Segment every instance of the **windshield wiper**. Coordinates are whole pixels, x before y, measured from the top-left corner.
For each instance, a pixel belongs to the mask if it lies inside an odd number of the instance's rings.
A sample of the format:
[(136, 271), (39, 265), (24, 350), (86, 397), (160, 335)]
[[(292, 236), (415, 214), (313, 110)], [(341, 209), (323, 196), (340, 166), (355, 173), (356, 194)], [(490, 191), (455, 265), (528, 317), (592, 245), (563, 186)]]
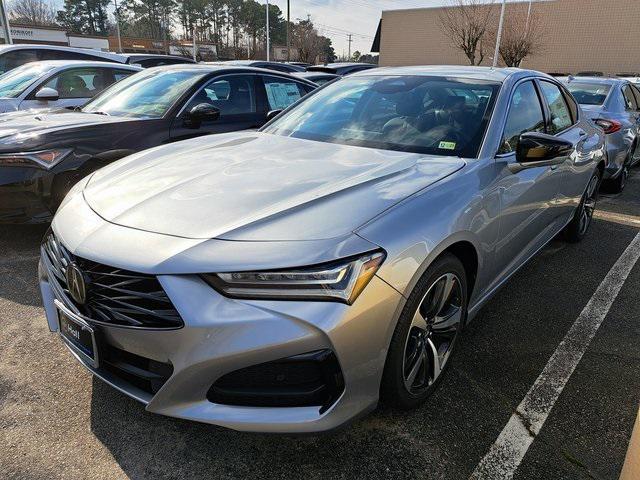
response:
[(92, 111), (90, 112), (84, 112), (87, 113), (91, 113), (101, 115), (110, 116), (110, 114), (106, 112), (102, 111)]

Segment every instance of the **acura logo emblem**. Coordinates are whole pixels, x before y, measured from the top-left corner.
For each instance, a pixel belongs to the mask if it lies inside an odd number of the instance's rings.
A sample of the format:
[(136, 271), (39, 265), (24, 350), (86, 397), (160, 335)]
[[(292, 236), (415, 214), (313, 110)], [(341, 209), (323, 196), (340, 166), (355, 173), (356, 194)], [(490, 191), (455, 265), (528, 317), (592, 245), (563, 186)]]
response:
[(86, 283), (82, 272), (75, 263), (70, 263), (66, 269), (66, 279), (69, 292), (74, 301), (80, 304), (84, 304), (86, 301)]

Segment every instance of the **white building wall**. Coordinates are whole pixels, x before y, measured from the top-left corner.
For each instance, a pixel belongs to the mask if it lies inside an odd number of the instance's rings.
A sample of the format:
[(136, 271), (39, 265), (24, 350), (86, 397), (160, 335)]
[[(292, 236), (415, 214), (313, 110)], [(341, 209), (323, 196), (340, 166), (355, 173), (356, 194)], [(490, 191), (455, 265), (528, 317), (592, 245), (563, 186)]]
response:
[(68, 35), (69, 46), (74, 47), (91, 49), (105, 51), (109, 51), (109, 42), (107, 38), (84, 37), (85, 36)]

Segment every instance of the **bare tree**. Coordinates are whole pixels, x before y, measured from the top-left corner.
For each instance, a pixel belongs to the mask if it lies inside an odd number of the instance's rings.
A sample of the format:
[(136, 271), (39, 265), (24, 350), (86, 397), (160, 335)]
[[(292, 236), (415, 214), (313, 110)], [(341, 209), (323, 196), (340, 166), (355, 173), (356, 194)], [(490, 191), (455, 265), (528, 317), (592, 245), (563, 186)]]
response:
[(493, 7), (492, 3), (480, 0), (450, 0), (452, 5), (443, 9), (440, 15), (440, 20), (442, 31), (450, 40), (453, 46), (463, 52), (468, 59), (471, 65), (480, 65), (485, 57), (486, 36), (489, 31), (492, 19)]
[(303, 62), (314, 63), (323, 50), (323, 41), (314, 27), (313, 23), (309, 20), (303, 20), (293, 26), (292, 44), (298, 51), (298, 59)]
[(506, 66), (511, 67), (519, 67), (526, 57), (540, 53), (544, 47), (544, 24), (539, 15), (532, 12), (529, 16), (524, 9), (520, 8), (516, 10), (514, 8), (505, 18), (499, 51), (500, 55)]
[(19, 23), (42, 26), (54, 25), (56, 22), (56, 11), (52, 3), (46, 3), (45, 0), (14, 0), (10, 6), (10, 20)]

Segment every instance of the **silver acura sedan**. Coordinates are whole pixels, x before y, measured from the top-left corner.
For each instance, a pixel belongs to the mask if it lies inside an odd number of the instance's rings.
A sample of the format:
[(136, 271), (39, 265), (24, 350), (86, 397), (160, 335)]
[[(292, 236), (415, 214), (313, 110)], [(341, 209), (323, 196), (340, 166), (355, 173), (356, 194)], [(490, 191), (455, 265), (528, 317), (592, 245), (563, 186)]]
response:
[(562, 231), (569, 241), (581, 241), (589, 228), (605, 164), (603, 132), (586, 120), (566, 88), (549, 76), (526, 70), (447, 67), (412, 67), (369, 70), (327, 85), (285, 110), (259, 131), (215, 135), (162, 146), (123, 159), (80, 181), (64, 200), (43, 243), (39, 279), (50, 331), (56, 331), (73, 355), (97, 377), (146, 405), (148, 411), (242, 430), (272, 432), (316, 432), (332, 429), (373, 409), (380, 400), (404, 409), (421, 406), (442, 378), (463, 327), (504, 282), (551, 239)]

